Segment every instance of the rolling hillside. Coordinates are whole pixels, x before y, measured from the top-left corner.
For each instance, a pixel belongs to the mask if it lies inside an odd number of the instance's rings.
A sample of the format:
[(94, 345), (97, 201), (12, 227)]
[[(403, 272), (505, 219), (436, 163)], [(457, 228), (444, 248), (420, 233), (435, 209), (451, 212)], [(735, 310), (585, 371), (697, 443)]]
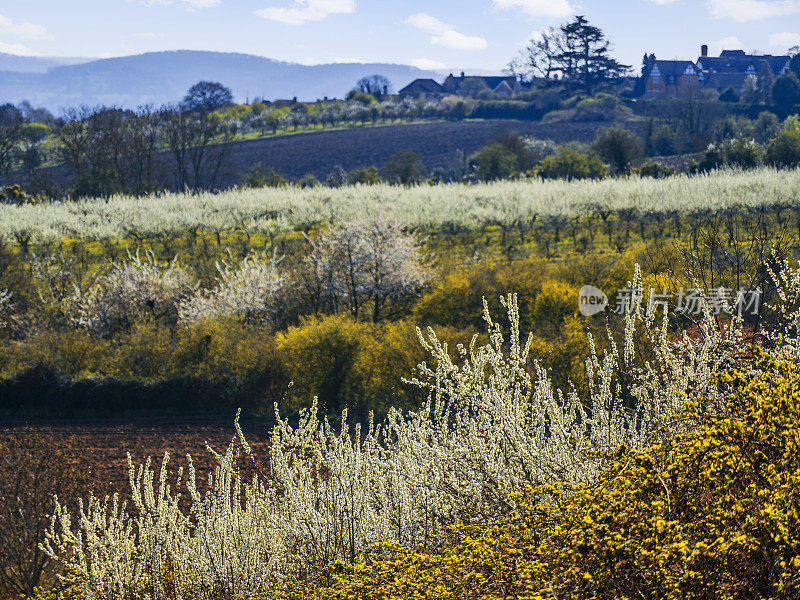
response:
[[(193, 51), (173, 51), (91, 61), (81, 64), (49, 67), (45, 72), (23, 72), (19, 64), (15, 69), (11, 60), (0, 60), (0, 69), (5, 68), (5, 72), (0, 73), (0, 101), (17, 103), (26, 100), (54, 111), (78, 105), (114, 105), (128, 108), (143, 104), (162, 104), (178, 101), (189, 87), (201, 79), (219, 81), (232, 89), (239, 102), (259, 96), (269, 99), (294, 97), (311, 101), (325, 97), (343, 97), (361, 77), (378, 73), (387, 76), (397, 90), (416, 78), (436, 75), (410, 66), (391, 64), (340, 63), (310, 66), (276, 61), (266, 58), (243, 54)], [(29, 63), (29, 71), (35, 66), (41, 69), (47, 63)]]
[(37, 73), (45, 73), (50, 69), (56, 67), (91, 62), (92, 58), (41, 57), (21, 56), (5, 53), (0, 53), (0, 72)]

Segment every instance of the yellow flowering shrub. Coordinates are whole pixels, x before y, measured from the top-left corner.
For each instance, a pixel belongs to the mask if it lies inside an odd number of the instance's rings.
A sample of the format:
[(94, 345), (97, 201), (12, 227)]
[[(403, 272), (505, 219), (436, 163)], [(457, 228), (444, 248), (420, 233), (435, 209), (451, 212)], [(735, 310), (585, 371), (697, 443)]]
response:
[(682, 416), (698, 422), (696, 429), (636, 452), (622, 448), (601, 483), (590, 487), (559, 485), (530, 489), (516, 496), (518, 509), (501, 523), (481, 530), (455, 527), (444, 552), (432, 554), (388, 544), (375, 544), (362, 560), (351, 566), (340, 562), (329, 567), (311, 587), (277, 594), (275, 598), (299, 598), (379, 600), (410, 599), (568, 598), (727, 599), (800, 597), (800, 373), (790, 365), (764, 361), (758, 374), (731, 373), (720, 376), (720, 383), (733, 389), (722, 416), (708, 417), (697, 405)]

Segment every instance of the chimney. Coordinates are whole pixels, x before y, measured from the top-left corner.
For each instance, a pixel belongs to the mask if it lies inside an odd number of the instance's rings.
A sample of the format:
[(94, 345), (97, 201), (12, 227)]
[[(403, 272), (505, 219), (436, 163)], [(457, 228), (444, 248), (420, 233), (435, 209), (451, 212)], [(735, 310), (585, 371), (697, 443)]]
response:
[(705, 45), (705, 44), (701, 46), (701, 57), (708, 57), (708, 45)]

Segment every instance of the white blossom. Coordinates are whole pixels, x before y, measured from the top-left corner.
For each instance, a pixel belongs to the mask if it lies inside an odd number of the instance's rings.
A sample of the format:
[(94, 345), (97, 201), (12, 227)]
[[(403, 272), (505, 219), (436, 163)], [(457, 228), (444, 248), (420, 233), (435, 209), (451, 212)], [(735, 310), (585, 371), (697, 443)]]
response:
[(199, 290), (182, 302), (179, 308), (180, 321), (189, 322), (222, 316), (239, 316), (248, 321), (270, 322), (274, 315), (276, 298), (283, 285), (284, 280), (277, 270), (278, 262), (274, 257), (267, 261), (264, 256), (249, 255), (236, 266), (226, 261), (217, 264), (218, 277), (214, 286), (208, 290)]
[(401, 299), (417, 292), (427, 283), (428, 274), (413, 236), (405, 233), (399, 221), (381, 214), (375, 216), (352, 219), (334, 228), (315, 239), (308, 238), (312, 249), (305, 261), (309, 267), (316, 292), (328, 295), (335, 307), (342, 301), (348, 305), (352, 314), (357, 316), (366, 311), (373, 320), (377, 320), (381, 310), (390, 299)]
[(0, 289), (0, 330), (8, 329), (11, 326), (13, 318), (13, 312), (15, 305), (13, 299), (13, 295), (8, 289)]
[(137, 252), (122, 263), (112, 264), (108, 272), (98, 278), (98, 283), (77, 299), (77, 315), (75, 323), (96, 335), (107, 336), (129, 328), (132, 323), (147, 318), (176, 320), (179, 303), (193, 291), (194, 284), (176, 259), (166, 266), (159, 265), (151, 253), (146, 253), (144, 260)]

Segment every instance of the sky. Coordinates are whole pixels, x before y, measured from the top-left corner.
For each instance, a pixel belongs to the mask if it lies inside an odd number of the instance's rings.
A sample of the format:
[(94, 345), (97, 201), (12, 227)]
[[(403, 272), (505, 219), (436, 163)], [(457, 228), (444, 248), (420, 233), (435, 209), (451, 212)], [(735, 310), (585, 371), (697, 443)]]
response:
[(714, 55), (724, 48), (782, 54), (791, 46), (800, 45), (800, 0), (315, 0), (69, 0), (0, 0), (0, 52), (24, 55), (103, 58), (153, 51), (185, 49), (249, 53), (279, 60), (311, 64), (334, 62), (385, 62), (409, 64), (433, 70), (501, 71), (535, 33), (580, 13), (605, 30), (614, 45), (616, 58), (637, 68), (645, 51), (663, 59), (697, 59), (701, 43), (707, 43)]

